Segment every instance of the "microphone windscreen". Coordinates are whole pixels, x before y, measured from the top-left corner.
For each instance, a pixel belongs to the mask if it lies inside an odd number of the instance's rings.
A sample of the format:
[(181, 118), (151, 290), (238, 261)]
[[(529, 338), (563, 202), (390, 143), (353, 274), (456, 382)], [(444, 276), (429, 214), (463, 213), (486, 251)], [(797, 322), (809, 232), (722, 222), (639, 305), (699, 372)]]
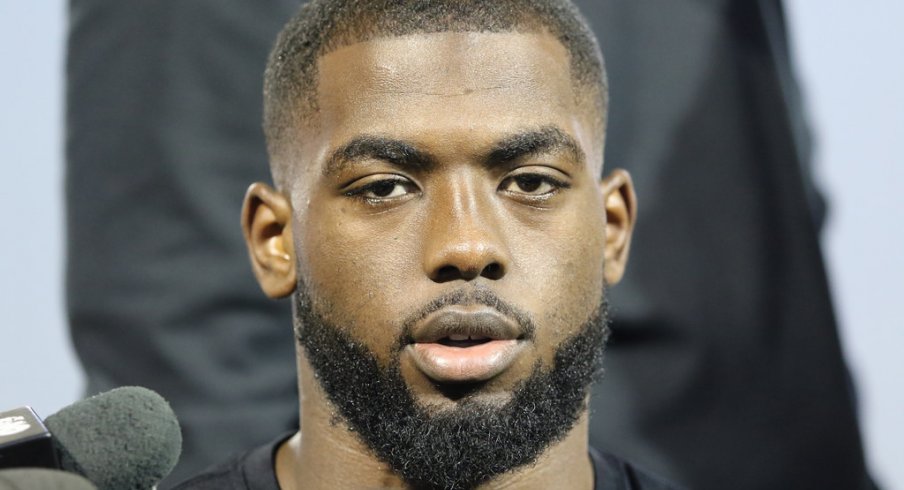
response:
[(46, 419), (45, 423), (59, 446), (61, 468), (81, 474), (92, 482), (101, 490), (148, 490), (168, 475), (178, 460), (182, 442), (181, 431), (175, 415), (167, 402), (155, 392), (141, 387), (122, 387), (95, 396), (66, 407)]
[(78, 475), (58, 470), (39, 468), (17, 468), (0, 470), (0, 490), (97, 490), (96, 486), (84, 478)]

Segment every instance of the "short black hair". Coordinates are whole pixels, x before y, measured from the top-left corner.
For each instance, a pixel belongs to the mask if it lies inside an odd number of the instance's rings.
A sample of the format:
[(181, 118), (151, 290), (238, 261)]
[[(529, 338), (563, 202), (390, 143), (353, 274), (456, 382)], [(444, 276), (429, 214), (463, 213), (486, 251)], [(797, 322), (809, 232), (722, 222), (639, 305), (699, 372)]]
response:
[(580, 93), (591, 96), (598, 113), (599, 132), (604, 132), (608, 90), (603, 58), (596, 39), (583, 16), (570, 0), (311, 0), (290, 20), (279, 35), (268, 61), (264, 77), (264, 130), (272, 160), (287, 130), (298, 129), (300, 123), (317, 111), (317, 78), (319, 58), (341, 47), (382, 37), (394, 37), (420, 33), (455, 32), (548, 32), (561, 42), (570, 55), (571, 76)]

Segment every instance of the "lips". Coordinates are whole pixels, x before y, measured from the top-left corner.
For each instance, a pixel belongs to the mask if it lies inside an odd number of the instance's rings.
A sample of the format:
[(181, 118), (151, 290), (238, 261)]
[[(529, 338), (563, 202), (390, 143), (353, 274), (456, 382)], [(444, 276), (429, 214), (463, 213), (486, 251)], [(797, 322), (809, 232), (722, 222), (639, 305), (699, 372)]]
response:
[(521, 329), (518, 324), (494, 309), (480, 305), (471, 307), (459, 306), (444, 309), (429, 315), (415, 326), (412, 333), (413, 342), (407, 347), (416, 367), (428, 377), (437, 382), (446, 383), (457, 383), (486, 381), (502, 373), (515, 361), (523, 346)]

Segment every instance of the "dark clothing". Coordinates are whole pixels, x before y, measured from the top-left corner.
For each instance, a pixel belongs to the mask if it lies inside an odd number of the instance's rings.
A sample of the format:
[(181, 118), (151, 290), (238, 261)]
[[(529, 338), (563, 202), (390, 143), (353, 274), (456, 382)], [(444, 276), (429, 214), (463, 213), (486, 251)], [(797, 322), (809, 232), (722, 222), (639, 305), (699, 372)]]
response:
[(639, 213), (625, 279), (611, 290), (614, 318), (604, 380), (594, 389), (591, 445), (613, 451), (689, 488), (746, 490), (777, 489), (869, 489), (852, 393), (840, 346), (818, 238), (823, 208), (810, 176), (810, 140), (790, 62), (781, 3), (777, 0), (579, 0), (596, 28), (607, 59), (611, 83), (610, 124), (607, 141), (606, 166), (628, 168), (636, 185)]
[[(280, 490), (275, 473), (275, 457), (278, 446), (293, 434), (287, 434), (273, 442), (242, 454), (226, 463), (206, 471), (176, 486), (176, 490)], [(611, 455), (599, 452), (590, 448), (590, 457), (593, 463), (595, 479), (594, 490), (668, 490), (676, 488), (654, 477)]]
[[(841, 354), (818, 243), (821, 206), (809, 173), (810, 146), (789, 59), (779, 0), (578, 0), (601, 38), (612, 86), (607, 166), (629, 168), (638, 190), (640, 214), (627, 275), (611, 294), (615, 317), (605, 379), (594, 390), (591, 444), (611, 450), (693, 489), (862, 488), (866, 475), (854, 407)], [(216, 0), (129, 2), (106, 0), (72, 0), (67, 70), (67, 301), (74, 345), (87, 374), (89, 394), (123, 385), (146, 385), (169, 399), (184, 428), (184, 456), (168, 481), (178, 481), (244, 448), (254, 447), (298, 425), (294, 350), (289, 303), (268, 301), (253, 280), (238, 222), (243, 192), (250, 182), (270, 179), (261, 129), (261, 74), (276, 32), (301, 3), (297, 0)]]
[(123, 385), (141, 385), (155, 390), (169, 400), (183, 427), (183, 458), (162, 489), (238, 451), (261, 444), (299, 424), (293, 338), (289, 303), (269, 301), (260, 291), (251, 272), (239, 224), (242, 196), (250, 182), (270, 180), (262, 131), (262, 75), (268, 50), (280, 28), (300, 4), (294, 0), (158, 0), (140, 3), (109, 0), (71, 0), (67, 72), (67, 302), (74, 346), (87, 374), (89, 395)]

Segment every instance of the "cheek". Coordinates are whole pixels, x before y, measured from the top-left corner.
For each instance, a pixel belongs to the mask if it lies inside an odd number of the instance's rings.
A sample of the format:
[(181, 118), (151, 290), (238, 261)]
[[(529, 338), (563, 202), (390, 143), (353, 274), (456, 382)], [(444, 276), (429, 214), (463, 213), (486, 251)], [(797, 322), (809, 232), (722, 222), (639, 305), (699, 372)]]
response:
[(522, 291), (522, 298), (532, 298), (533, 305), (525, 305), (531, 308), (540, 327), (538, 331), (538, 345), (547, 356), (565, 338), (576, 332), (598, 309), (604, 286), (604, 215), (593, 206), (583, 206), (557, 216), (544, 227), (531, 234), (518, 249), (522, 251), (517, 258), (518, 269), (525, 275), (524, 283), (527, 287)]
[(407, 310), (404, 284), (411, 284), (411, 266), (405, 258), (411, 255), (410, 238), (404, 235), (411, 228), (404, 223), (386, 223), (376, 228), (364, 220), (350, 218), (350, 213), (341, 204), (320, 209), (310, 208), (307, 218), (296, 224), (296, 243), (303, 244), (298, 251), (299, 275), (307, 286), (318, 312), (330, 323), (344, 329), (361, 341), (384, 362), (388, 361), (389, 353), (397, 340), (399, 332), (399, 312)]

